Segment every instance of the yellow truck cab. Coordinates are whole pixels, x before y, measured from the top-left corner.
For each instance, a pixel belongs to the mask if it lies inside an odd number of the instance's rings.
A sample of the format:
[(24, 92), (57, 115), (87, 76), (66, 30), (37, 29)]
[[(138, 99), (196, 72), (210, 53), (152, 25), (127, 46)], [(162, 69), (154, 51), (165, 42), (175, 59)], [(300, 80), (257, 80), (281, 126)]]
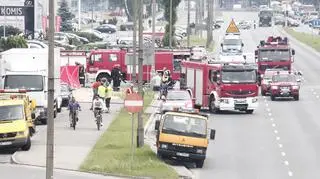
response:
[(20, 90), (0, 90), (0, 148), (20, 148), (26, 151), (30, 149), (31, 145), (31, 137), (35, 132), (35, 125), (34, 123), (35, 115), (33, 111), (36, 105), (34, 100), (29, 100), (29, 98), (26, 94), (26, 91)]
[[(197, 109), (187, 110), (180, 109), (176, 109), (173, 111), (167, 111), (163, 112), (160, 116), (160, 120), (156, 120), (155, 128), (157, 131), (157, 154), (159, 158), (164, 158), (180, 160), (195, 162), (197, 168), (202, 168), (206, 157), (206, 151), (209, 143), (208, 134), (208, 116), (204, 114), (200, 114)], [(214, 141), (215, 135), (215, 130), (211, 129), (210, 132), (210, 139)]]

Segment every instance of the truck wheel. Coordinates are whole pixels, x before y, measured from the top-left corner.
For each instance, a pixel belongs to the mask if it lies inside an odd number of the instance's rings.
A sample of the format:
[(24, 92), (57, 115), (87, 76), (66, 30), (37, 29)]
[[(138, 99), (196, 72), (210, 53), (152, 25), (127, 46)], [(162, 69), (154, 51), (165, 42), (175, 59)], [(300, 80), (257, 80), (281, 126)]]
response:
[(220, 111), (220, 109), (216, 107), (214, 101), (215, 103), (215, 100), (213, 96), (214, 95), (211, 95), (209, 101), (209, 111), (212, 113), (219, 113)]
[(47, 123), (47, 118), (44, 118), (40, 120), (42, 124), (46, 125)]
[(202, 168), (204, 164), (204, 160), (199, 160), (197, 161), (196, 162), (196, 167), (198, 168)]
[(24, 151), (29, 151), (31, 147), (31, 141), (30, 136), (28, 136), (26, 144), (20, 148)]
[(271, 95), (270, 98), (271, 96), (271, 101), (275, 101), (275, 96)]
[(246, 110), (246, 114), (252, 114), (254, 110)]
[(60, 108), (57, 108), (57, 111), (59, 114), (62, 110), (61, 105)]
[(299, 101), (299, 95), (295, 95), (294, 98), (295, 101)]

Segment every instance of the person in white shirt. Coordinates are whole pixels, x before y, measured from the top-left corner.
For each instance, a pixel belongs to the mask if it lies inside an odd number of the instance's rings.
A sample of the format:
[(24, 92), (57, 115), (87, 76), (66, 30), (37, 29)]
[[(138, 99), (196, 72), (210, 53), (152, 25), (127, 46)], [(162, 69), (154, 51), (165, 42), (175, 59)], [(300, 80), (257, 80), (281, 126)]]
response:
[(159, 91), (160, 89), (161, 83), (162, 77), (161, 79), (161, 74), (157, 73), (159, 74), (157, 74), (152, 78), (151, 83), (153, 87), (153, 91)]
[[(95, 119), (96, 119), (96, 115), (99, 113), (101, 113), (106, 110), (106, 106), (102, 98), (101, 98), (97, 95), (96, 95), (93, 101), (93, 110)], [(103, 126), (102, 120), (101, 122), (101, 126)]]

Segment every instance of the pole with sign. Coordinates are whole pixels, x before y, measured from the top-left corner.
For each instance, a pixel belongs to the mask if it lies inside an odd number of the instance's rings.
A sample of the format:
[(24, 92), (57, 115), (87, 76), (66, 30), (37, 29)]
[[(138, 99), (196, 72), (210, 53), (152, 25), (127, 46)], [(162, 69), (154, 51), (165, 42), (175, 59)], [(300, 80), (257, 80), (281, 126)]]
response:
[(124, 105), (126, 109), (130, 114), (131, 112), (132, 122), (132, 127), (131, 150), (131, 167), (132, 169), (132, 165), (134, 153), (134, 113), (137, 113), (142, 111), (143, 109), (143, 99), (140, 95), (136, 93), (132, 93), (127, 95), (124, 101)]

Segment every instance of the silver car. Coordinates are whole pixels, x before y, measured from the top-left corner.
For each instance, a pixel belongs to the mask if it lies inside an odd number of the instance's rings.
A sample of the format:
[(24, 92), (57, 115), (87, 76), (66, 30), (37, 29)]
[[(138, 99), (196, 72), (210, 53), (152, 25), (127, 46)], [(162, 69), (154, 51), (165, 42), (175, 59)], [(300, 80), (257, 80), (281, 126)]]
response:
[(169, 90), (167, 95), (166, 99), (161, 102), (160, 105), (160, 112), (162, 112), (166, 110), (174, 110), (172, 109), (176, 108), (193, 109), (193, 100), (192, 96), (190, 92), (186, 90)]

